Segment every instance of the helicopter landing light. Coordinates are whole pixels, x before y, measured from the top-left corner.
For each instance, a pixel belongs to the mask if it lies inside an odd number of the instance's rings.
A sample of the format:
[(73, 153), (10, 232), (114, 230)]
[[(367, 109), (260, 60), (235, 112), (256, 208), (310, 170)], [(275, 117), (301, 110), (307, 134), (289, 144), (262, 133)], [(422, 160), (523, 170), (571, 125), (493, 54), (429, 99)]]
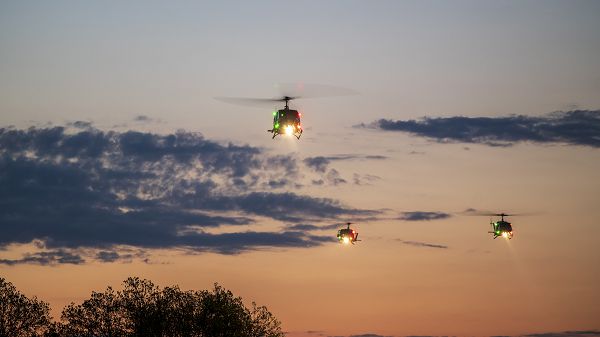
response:
[(293, 134), (294, 128), (292, 125), (287, 125), (285, 128), (285, 134), (289, 135)]
[(508, 238), (509, 234), (507, 232), (503, 232), (502, 235), (502, 237), (507, 238)]
[(350, 239), (348, 237), (344, 237), (343, 239), (343, 243), (345, 244), (349, 244), (350, 243)]

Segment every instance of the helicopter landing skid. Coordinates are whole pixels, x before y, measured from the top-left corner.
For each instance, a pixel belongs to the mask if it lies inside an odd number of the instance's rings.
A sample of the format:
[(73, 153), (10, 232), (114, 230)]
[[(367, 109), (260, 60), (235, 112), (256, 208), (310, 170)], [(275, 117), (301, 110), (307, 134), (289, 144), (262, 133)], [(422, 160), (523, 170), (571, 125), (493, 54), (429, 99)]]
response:
[[(281, 133), (274, 132), (273, 130), (267, 130), (267, 132), (273, 133), (272, 139), (273, 139)], [(299, 140), (302, 134), (302, 132), (301, 132), (297, 135), (294, 134), (295, 137)]]

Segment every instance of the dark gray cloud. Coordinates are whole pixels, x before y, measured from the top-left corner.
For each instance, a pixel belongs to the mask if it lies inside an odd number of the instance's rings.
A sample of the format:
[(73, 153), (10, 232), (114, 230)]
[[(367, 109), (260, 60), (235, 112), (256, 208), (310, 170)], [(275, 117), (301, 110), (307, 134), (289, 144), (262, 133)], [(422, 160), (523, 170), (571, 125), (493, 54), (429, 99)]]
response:
[[(523, 335), (519, 335), (519, 337), (600, 337), (600, 331), (596, 330), (584, 330), (580, 331), (572, 331), (556, 332), (540, 333)], [(393, 337), (391, 336), (386, 336), (370, 333), (365, 334), (351, 335), (346, 337)], [(407, 335), (406, 337), (434, 337), (436, 336), (424, 335)], [(492, 337), (512, 337), (510, 336), (489, 336)], [(332, 337), (345, 337), (343, 336), (329, 336)]]
[[(596, 330), (583, 330), (579, 331), (573, 331), (555, 332), (541, 333), (522, 335), (516, 335), (512, 337), (600, 337), (600, 331)], [(345, 336), (327, 336), (330, 337), (394, 337), (370, 333), (366, 333), (364, 334), (357, 334)], [(403, 337), (441, 337), (443, 336), (423, 335), (407, 335)], [(305, 331), (308, 333), (322, 334), (322, 331)], [(492, 337), (510, 337), (512, 336), (489, 336)]]
[(134, 118), (133, 120), (137, 122), (151, 122), (154, 120), (148, 116), (144, 115), (139, 115), (135, 117)]
[(412, 241), (408, 240), (396, 239), (398, 241), (404, 244), (419, 247), (431, 248), (448, 249), (448, 246), (444, 245), (427, 243), (426, 242)]
[(521, 336), (528, 337), (600, 337), (600, 330), (581, 330), (579, 331), (572, 331), (554, 332), (538, 333), (523, 335)]
[(325, 173), (329, 164), (331, 160), (325, 157), (321, 156), (316, 156), (318, 157), (309, 157), (304, 159), (304, 161), (305, 165), (309, 167), (318, 172)]
[(395, 120), (381, 119), (369, 125), (362, 124), (357, 127), (370, 127), (388, 131), (408, 132), (412, 134), (429, 138), (442, 142), (453, 142), (478, 143), (493, 146), (509, 146), (517, 142), (558, 143), (596, 147), (600, 147), (600, 110), (574, 110), (565, 112), (557, 112), (538, 117), (519, 115), (504, 117), (439, 117), (435, 118), (427, 117), (420, 120)]
[(403, 212), (401, 216), (397, 219), (408, 221), (426, 221), (444, 219), (451, 217), (451, 214), (446, 213), (442, 212), (438, 212), (416, 211), (412, 211), (410, 212)]
[[(267, 247), (309, 247), (329, 241), (329, 236), (307, 236), (297, 231), (271, 232), (240, 231), (236, 233), (208, 234), (204, 229), (225, 226), (241, 226), (255, 223), (258, 216), (289, 222), (297, 222), (355, 216), (374, 216), (380, 212), (348, 207), (333, 199), (309, 197), (280, 189), (297, 188), (298, 166), (294, 157), (268, 155), (258, 148), (213, 142), (196, 133), (181, 132), (164, 135), (131, 131), (125, 132), (105, 132), (92, 128), (72, 132), (62, 127), (19, 129), (8, 128), (0, 130), (0, 247), (13, 243), (25, 243), (42, 240), (47, 250), (93, 248), (99, 250), (95, 258), (102, 261), (114, 261), (124, 258), (112, 247), (129, 246), (141, 248), (161, 248), (180, 247), (198, 251), (212, 251), (229, 254)], [(22, 262), (27, 263), (37, 256), (32, 256)], [(4, 264), (20, 263), (16, 260)], [(268, 186), (269, 192), (261, 191)]]
[(119, 259), (121, 257), (120, 256), (117, 252), (113, 251), (99, 251), (97, 254), (97, 259), (106, 262), (113, 262)]
[[(356, 159), (365, 160), (365, 159), (372, 160), (381, 160), (386, 159), (389, 157), (378, 155), (363, 155), (341, 154), (340, 155), (324, 156), (308, 157), (303, 160), (304, 164), (316, 172), (321, 174), (321, 178), (312, 181), (312, 185), (331, 185), (335, 186), (348, 183), (348, 181), (341, 176), (338, 170), (333, 168), (329, 169), (329, 164), (333, 161), (356, 160)], [(379, 177), (372, 175), (361, 175), (354, 173), (352, 182), (357, 185), (364, 185), (378, 179)]]
[(294, 225), (290, 225), (286, 227), (286, 229), (296, 231), (302, 231), (321, 230), (334, 230), (342, 227), (344, 225), (338, 224), (323, 225), (303, 224), (296, 224)]
[[(127, 253), (118, 253), (116, 250), (108, 251), (101, 250), (96, 253), (95, 259), (102, 262), (113, 262), (121, 260), (122, 261), (130, 261), (135, 257), (133, 254)], [(144, 257), (142, 256), (137, 256), (140, 257)]]
[(81, 264), (86, 261), (79, 255), (62, 249), (57, 250), (40, 252), (36, 253), (30, 253), (19, 259), (0, 259), (0, 264), (8, 265), (25, 264), (52, 265), (61, 264)]
[(375, 160), (383, 160), (389, 158), (381, 155), (366, 155), (344, 154), (340, 154), (338, 155), (324, 156), (308, 157), (303, 160), (304, 164), (310, 168), (318, 172), (325, 173), (327, 169), (329, 164), (333, 161), (356, 160), (364, 159)]
[(77, 121), (73, 122), (67, 123), (68, 126), (73, 127), (79, 129), (88, 129), (93, 127), (93, 126), (91, 122), (81, 121)]

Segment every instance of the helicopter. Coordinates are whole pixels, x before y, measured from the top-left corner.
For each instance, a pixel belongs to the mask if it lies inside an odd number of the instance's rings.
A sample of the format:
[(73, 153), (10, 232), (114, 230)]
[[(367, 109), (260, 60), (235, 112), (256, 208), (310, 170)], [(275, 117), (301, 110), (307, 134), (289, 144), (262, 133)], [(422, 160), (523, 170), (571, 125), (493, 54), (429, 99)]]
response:
[(472, 216), (491, 216), (500, 217), (500, 220), (495, 221), (491, 218), (490, 221), (491, 231), (488, 231), (489, 234), (492, 234), (493, 238), (502, 237), (509, 240), (513, 238), (514, 234), (513, 228), (510, 222), (507, 221), (503, 218), (510, 216), (527, 216), (540, 214), (536, 212), (520, 213), (505, 214), (507, 213), (496, 213), (484, 211), (479, 211), (475, 209), (468, 209), (461, 214)]
[(358, 232), (353, 229), (350, 228), (351, 222), (346, 222), (347, 228), (343, 228), (339, 230), (338, 229), (337, 238), (339, 242), (347, 245), (348, 244), (355, 244), (355, 242), (360, 241), (362, 240), (358, 240)]
[(271, 98), (226, 97), (213, 97), (217, 100), (228, 103), (247, 106), (252, 105), (258, 106), (273, 105), (274, 102), (284, 102), (285, 106), (281, 109), (273, 111), (273, 117), (272, 128), (266, 131), (272, 134), (272, 140), (279, 135), (295, 136), (298, 140), (303, 135), (303, 129), (301, 121), (302, 113), (297, 110), (290, 108), (289, 102), (301, 98), (322, 97), (341, 96), (356, 95), (355, 91), (343, 88), (325, 85), (311, 84), (307, 85), (303, 84), (292, 84), (288, 83), (278, 85), (280, 92), (285, 93), (281, 97)]
[(495, 222), (493, 220), (489, 221), (492, 228), (492, 231), (487, 232), (493, 234), (493, 238), (495, 239), (500, 236), (506, 239), (512, 239), (513, 235), (513, 230), (510, 222), (505, 221), (503, 217), (512, 216), (509, 214), (501, 213), (499, 214), (493, 214), (496, 216), (500, 216), (501, 218), (500, 220)]
[(273, 112), (273, 125), (272, 129), (266, 131), (272, 133), (272, 139), (281, 134), (289, 135), (293, 135), (299, 140), (303, 132), (301, 124), (301, 112), (289, 108), (289, 101), (295, 99), (295, 97), (285, 96), (278, 100), (285, 102), (285, 107), (282, 109)]

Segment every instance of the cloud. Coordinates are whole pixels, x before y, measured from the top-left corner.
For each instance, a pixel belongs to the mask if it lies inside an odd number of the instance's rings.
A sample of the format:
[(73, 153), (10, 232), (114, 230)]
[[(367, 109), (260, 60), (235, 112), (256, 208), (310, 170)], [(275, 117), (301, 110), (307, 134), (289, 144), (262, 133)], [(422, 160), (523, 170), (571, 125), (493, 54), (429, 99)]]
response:
[[(40, 239), (49, 250), (87, 248), (97, 249), (95, 259), (108, 262), (128, 258), (112, 248), (118, 246), (130, 246), (140, 248), (176, 248), (232, 254), (254, 249), (316, 246), (329, 241), (329, 236), (308, 236), (296, 231), (265, 232), (237, 230), (232, 233), (206, 233), (206, 229), (228, 226), (239, 227), (257, 223), (258, 219), (289, 222), (316, 221), (355, 216), (375, 216), (380, 212), (349, 207), (334, 199), (312, 197), (282, 190), (298, 187), (299, 171), (297, 162), (292, 156), (267, 155), (261, 149), (245, 145), (223, 144), (205, 139), (201, 134), (185, 132), (163, 135), (130, 131), (125, 132), (103, 131), (92, 128), (71, 132), (62, 127), (20, 129), (0, 128), (0, 247), (15, 243), (24, 244)], [(28, 263), (44, 256), (30, 256), (20, 260), (3, 261), (5, 264)], [(69, 260), (56, 257), (57, 264)]]
[[(596, 330), (584, 330), (580, 331), (572, 331), (556, 332), (542, 333), (522, 335), (517, 335), (520, 337), (600, 337), (600, 331)], [(371, 333), (366, 333), (364, 334), (356, 334), (344, 336), (328, 336), (331, 337), (394, 337), (392, 336), (387, 336)], [(313, 334), (322, 335), (325, 333), (322, 331), (310, 331), (304, 331), (308, 334)], [(430, 335), (407, 335), (406, 337), (437, 337)], [(512, 337), (510, 336), (489, 336), (492, 337)]]
[(139, 115), (135, 117), (134, 118), (133, 120), (137, 122), (151, 122), (154, 120), (150, 117), (145, 115)]
[[(303, 160), (303, 163), (314, 171), (321, 174), (321, 179), (311, 181), (313, 185), (324, 185), (326, 184), (335, 186), (348, 183), (348, 181), (341, 176), (338, 170), (333, 168), (329, 169), (329, 165), (332, 161), (355, 160), (381, 160), (386, 159), (389, 157), (378, 155), (363, 155), (341, 154), (340, 155), (308, 157)], [(373, 181), (379, 179), (379, 177), (372, 175), (360, 175), (356, 173), (353, 176), (353, 182), (357, 185), (363, 185), (368, 184)]]
[(375, 175), (367, 174), (362, 175), (355, 173), (353, 175), (353, 181), (355, 185), (369, 185), (376, 181), (381, 180), (381, 177)]
[(123, 261), (127, 262), (131, 261), (135, 257), (139, 257), (141, 258), (146, 256), (141, 252), (135, 255), (130, 253), (121, 254), (114, 250), (109, 251), (101, 250), (96, 253), (95, 259), (102, 262), (110, 262)]
[(285, 228), (289, 230), (300, 231), (322, 230), (332, 230), (340, 228), (340, 227), (344, 225), (336, 224), (324, 225), (318, 226), (320, 225), (304, 224), (296, 224), (294, 225), (290, 225)]
[(445, 245), (434, 244), (422, 242), (405, 240), (400, 239), (396, 239), (396, 241), (398, 241), (404, 244), (418, 247), (435, 248), (444, 249), (448, 249), (449, 247)]
[(61, 249), (57, 250), (25, 254), (24, 258), (18, 259), (0, 259), (0, 264), (8, 265), (27, 264), (49, 265), (64, 264), (81, 264), (86, 261), (79, 255), (78, 255)]
[(451, 217), (451, 214), (446, 213), (442, 212), (435, 212), (415, 211), (410, 212), (403, 212), (401, 216), (397, 219), (408, 221), (426, 221), (444, 219)]
[(91, 122), (81, 121), (77, 121), (73, 122), (67, 123), (68, 126), (73, 127), (79, 129), (88, 129), (93, 127)]
[(477, 143), (492, 146), (509, 146), (519, 142), (550, 143), (559, 143), (595, 147), (600, 147), (600, 110), (574, 110), (563, 112), (557, 112), (537, 117), (518, 115), (503, 117), (465, 117), (461, 116), (449, 117), (426, 117), (420, 120), (395, 120), (381, 119), (369, 125), (361, 124), (356, 127), (367, 127), (390, 131), (406, 132), (416, 135), (433, 139), (440, 142), (450, 142)]
[(525, 337), (600, 337), (600, 330), (582, 330), (580, 331), (571, 331), (555, 332), (539, 333), (523, 335)]
[(325, 176), (326, 179), (330, 184), (335, 185), (344, 184), (348, 182), (345, 179), (344, 180), (336, 169), (330, 169), (326, 175)]
[(389, 158), (381, 155), (367, 155), (345, 154), (340, 154), (338, 155), (324, 156), (308, 157), (303, 160), (304, 163), (307, 167), (311, 168), (317, 172), (325, 173), (327, 169), (329, 164), (333, 161), (356, 160), (383, 160)]
[(319, 156), (317, 157), (309, 157), (304, 159), (304, 161), (305, 165), (309, 167), (318, 172), (325, 173), (326, 170), (331, 160), (325, 157)]

